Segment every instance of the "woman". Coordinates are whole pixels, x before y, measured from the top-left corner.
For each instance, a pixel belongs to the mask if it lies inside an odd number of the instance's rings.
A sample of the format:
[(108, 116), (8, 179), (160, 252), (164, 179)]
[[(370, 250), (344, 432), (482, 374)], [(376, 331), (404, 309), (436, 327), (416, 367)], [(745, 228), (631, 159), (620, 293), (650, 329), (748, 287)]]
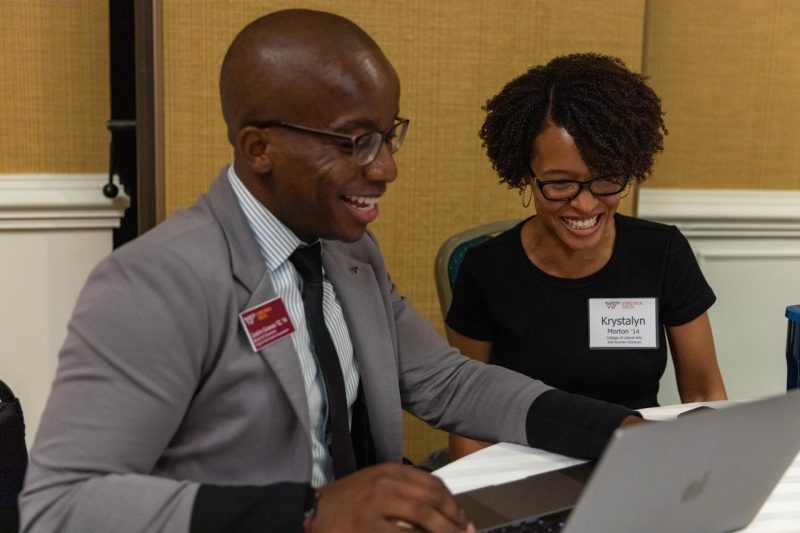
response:
[[(455, 346), (472, 358), (512, 368), (566, 391), (582, 394), (637, 409), (657, 405), (658, 384), (666, 365), (666, 339), (672, 355), (682, 402), (726, 399), (707, 311), (715, 299), (684, 236), (674, 227), (627, 217), (616, 213), (621, 198), (635, 182), (642, 183), (652, 172), (654, 155), (662, 150), (665, 129), (659, 98), (644, 82), (644, 77), (628, 70), (620, 59), (594, 54), (576, 54), (556, 58), (511, 81), (486, 106), (487, 116), (480, 133), (489, 157), (503, 182), (532, 199), (537, 213), (510, 230), (471, 250), (461, 265), (447, 319)], [(451, 434), (451, 457), (455, 459), (486, 445)]]

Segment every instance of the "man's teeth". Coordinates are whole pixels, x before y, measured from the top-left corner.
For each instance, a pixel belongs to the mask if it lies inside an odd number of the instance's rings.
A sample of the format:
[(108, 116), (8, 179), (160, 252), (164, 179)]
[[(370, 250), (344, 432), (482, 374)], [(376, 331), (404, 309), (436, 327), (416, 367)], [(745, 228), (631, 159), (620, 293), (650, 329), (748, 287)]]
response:
[(345, 199), (352, 204), (358, 209), (367, 211), (373, 208), (377, 204), (379, 199), (378, 197), (356, 196), (345, 196)]
[(595, 216), (587, 219), (582, 219), (564, 218), (567, 225), (574, 229), (588, 229), (594, 227), (597, 223), (599, 218), (599, 214)]

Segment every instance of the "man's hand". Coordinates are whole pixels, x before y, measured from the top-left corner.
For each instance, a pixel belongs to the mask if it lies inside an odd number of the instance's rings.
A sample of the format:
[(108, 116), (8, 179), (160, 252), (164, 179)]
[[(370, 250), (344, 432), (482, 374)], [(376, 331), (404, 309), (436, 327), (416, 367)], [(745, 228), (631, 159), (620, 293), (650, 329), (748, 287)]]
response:
[(640, 417), (631, 415), (632, 416), (628, 416), (621, 422), (620, 427), (621, 428), (637, 424), (646, 423), (651, 422)]
[(449, 491), (441, 480), (419, 469), (392, 463), (387, 463), (362, 470), (320, 488), (316, 513), (311, 526), (312, 532), (374, 532), (393, 531), (402, 533), (411, 530), (426, 531), (434, 533), (455, 532), (475, 533), (474, 527), (468, 523), (462, 511)]

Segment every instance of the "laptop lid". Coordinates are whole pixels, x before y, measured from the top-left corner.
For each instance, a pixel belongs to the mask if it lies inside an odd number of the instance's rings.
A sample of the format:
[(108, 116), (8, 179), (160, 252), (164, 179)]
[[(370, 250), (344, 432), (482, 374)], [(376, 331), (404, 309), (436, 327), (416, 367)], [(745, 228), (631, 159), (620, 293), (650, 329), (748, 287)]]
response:
[(787, 394), (715, 410), (704, 411), (672, 421), (633, 426), (616, 432), (593, 472), (593, 464), (585, 464), (458, 494), (456, 498), (480, 532), (561, 511), (574, 506), (566, 525), (566, 533), (606, 531), (619, 532), (730, 531), (743, 527), (752, 520), (800, 449), (800, 390)]
[(732, 531), (744, 527), (753, 519), (800, 449), (800, 390), (785, 394), (711, 411), (706, 411), (672, 421), (630, 427), (616, 432), (567, 522), (567, 533), (600, 531), (664, 533), (678, 531)]

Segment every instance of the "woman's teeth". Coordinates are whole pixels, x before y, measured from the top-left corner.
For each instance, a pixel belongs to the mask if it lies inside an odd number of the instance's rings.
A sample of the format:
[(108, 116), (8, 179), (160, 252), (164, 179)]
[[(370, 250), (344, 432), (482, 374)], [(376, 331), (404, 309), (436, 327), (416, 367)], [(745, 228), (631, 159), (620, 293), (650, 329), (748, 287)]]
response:
[(580, 230), (584, 229), (588, 229), (594, 227), (597, 223), (599, 219), (599, 215), (594, 215), (596, 216), (584, 219), (565, 218), (563, 219), (569, 227)]

